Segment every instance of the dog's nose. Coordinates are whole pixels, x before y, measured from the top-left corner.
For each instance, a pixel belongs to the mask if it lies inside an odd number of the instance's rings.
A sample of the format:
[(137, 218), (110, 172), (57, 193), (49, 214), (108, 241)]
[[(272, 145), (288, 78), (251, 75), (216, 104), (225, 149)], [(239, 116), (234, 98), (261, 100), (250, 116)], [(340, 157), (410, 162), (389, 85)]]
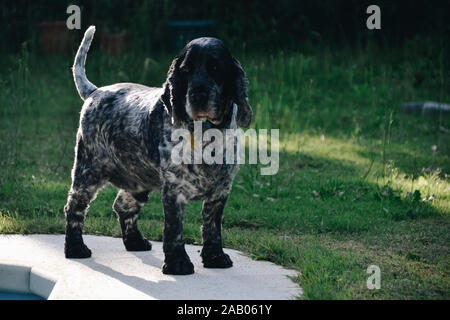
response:
[(208, 94), (205, 92), (190, 92), (189, 95), (190, 102), (196, 105), (202, 105), (206, 104), (208, 98)]

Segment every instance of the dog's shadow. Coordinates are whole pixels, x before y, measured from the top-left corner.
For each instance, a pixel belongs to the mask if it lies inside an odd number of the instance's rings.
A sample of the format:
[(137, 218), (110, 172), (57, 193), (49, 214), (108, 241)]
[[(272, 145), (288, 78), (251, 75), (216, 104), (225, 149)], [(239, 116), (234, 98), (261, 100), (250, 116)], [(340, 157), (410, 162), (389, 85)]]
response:
[[(88, 259), (75, 259), (73, 260), (97, 272), (101, 273), (117, 280), (143, 293), (151, 298), (159, 299), (163, 297), (154, 296), (160, 290), (155, 290), (155, 286), (159, 286), (164, 285), (165, 282), (172, 282), (164, 280), (154, 281), (150, 281), (138, 276), (128, 275), (118, 271), (114, 269), (110, 266), (96, 260), (95, 256)], [(149, 254), (145, 256), (141, 254), (133, 254), (140, 259), (142, 263), (149, 266), (149, 273), (154, 268), (160, 268), (162, 264), (161, 260)]]
[[(208, 281), (209, 276), (196, 273), (189, 275), (163, 275), (161, 269), (163, 261), (150, 252), (129, 252), (141, 261), (144, 265), (148, 266), (149, 272), (155, 274), (155, 280), (150, 280), (149, 277), (136, 276), (132, 275), (133, 271), (131, 268), (130, 274), (125, 274), (104, 263), (99, 259), (94, 256), (88, 259), (75, 259), (73, 260), (95, 271), (117, 280), (132, 288), (141, 292), (145, 295), (150, 299), (166, 300), (167, 299), (208, 299), (207, 293), (203, 294), (198, 291), (195, 297), (191, 289), (197, 284), (201, 283), (203, 288), (215, 285), (212, 276), (210, 281)], [(120, 298), (127, 299), (127, 295)], [(221, 288), (210, 288), (214, 290)], [(145, 299), (145, 296), (140, 297)]]

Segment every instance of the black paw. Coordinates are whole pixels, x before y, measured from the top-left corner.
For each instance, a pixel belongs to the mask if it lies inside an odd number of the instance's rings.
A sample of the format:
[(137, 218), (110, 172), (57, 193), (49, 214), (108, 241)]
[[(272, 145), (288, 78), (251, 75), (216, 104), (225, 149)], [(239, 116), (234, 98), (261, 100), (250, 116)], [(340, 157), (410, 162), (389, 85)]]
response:
[(188, 256), (186, 255), (187, 256), (182, 256), (174, 259), (166, 260), (163, 265), (162, 270), (163, 274), (181, 275), (185, 275), (192, 274), (194, 273), (194, 267), (190, 260)]
[(91, 251), (83, 242), (79, 243), (70, 244), (66, 242), (65, 244), (65, 248), (64, 250), (66, 259), (67, 258), (74, 258), (76, 259), (87, 258), (91, 257)]
[(207, 254), (202, 254), (202, 261), (205, 268), (228, 268), (232, 267), (233, 263), (229, 256), (229, 255), (226, 254), (222, 252), (222, 253), (214, 255), (212, 254), (205, 255)]
[(152, 246), (148, 239), (141, 237), (140, 238), (132, 239), (125, 239), (124, 242), (125, 247), (127, 251), (150, 251), (152, 248)]

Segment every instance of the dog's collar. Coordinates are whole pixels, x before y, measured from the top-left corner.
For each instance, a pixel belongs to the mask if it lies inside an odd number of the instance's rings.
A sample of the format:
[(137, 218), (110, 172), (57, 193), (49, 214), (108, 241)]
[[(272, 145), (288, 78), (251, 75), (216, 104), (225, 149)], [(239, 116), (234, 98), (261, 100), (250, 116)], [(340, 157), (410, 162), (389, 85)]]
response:
[(217, 126), (212, 123), (208, 121), (204, 121), (203, 123), (202, 121), (202, 130), (207, 130), (213, 128), (217, 128)]

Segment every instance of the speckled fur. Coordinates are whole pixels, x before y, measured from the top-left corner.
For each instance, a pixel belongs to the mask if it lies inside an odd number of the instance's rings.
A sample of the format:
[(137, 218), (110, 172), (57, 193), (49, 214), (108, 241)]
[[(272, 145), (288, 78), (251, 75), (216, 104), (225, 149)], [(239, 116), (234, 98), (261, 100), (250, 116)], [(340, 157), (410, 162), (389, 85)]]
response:
[[(185, 204), (191, 201), (203, 201), (203, 224), (202, 231), (204, 246), (201, 254), (204, 266), (214, 268), (225, 268), (233, 266), (231, 260), (222, 250), (221, 228), (222, 215), (233, 181), (238, 169), (238, 164), (174, 164), (171, 159), (171, 150), (177, 142), (171, 141), (171, 133), (178, 128), (193, 130), (193, 118), (200, 111), (212, 116), (214, 120), (209, 126), (224, 131), (228, 128), (238, 128), (250, 124), (252, 112), (247, 100), (247, 80), (244, 72), (237, 61), (232, 57), (221, 41), (213, 38), (200, 38), (189, 43), (178, 57), (174, 59), (162, 88), (154, 88), (132, 83), (121, 83), (99, 88), (89, 82), (84, 72), (84, 60), (95, 29), (91, 27), (87, 31), (78, 51), (73, 69), (74, 77), (79, 94), (85, 102), (82, 108), (76, 141), (74, 166), (72, 172), (72, 184), (64, 211), (66, 216), (66, 232), (65, 253), (67, 258), (85, 258), (91, 256), (91, 252), (83, 242), (82, 230), (85, 217), (89, 204), (104, 185), (109, 182), (119, 190), (113, 206), (119, 220), (126, 249), (132, 251), (151, 250), (151, 243), (142, 236), (137, 227), (138, 214), (142, 206), (147, 202), (149, 193), (158, 189), (161, 193), (165, 218), (163, 239), (164, 261), (163, 272), (169, 274), (189, 274), (195, 271), (184, 249), (183, 222)], [(208, 97), (204, 106), (196, 104), (198, 92)], [(218, 66), (211, 66), (211, 61), (216, 61)]]

